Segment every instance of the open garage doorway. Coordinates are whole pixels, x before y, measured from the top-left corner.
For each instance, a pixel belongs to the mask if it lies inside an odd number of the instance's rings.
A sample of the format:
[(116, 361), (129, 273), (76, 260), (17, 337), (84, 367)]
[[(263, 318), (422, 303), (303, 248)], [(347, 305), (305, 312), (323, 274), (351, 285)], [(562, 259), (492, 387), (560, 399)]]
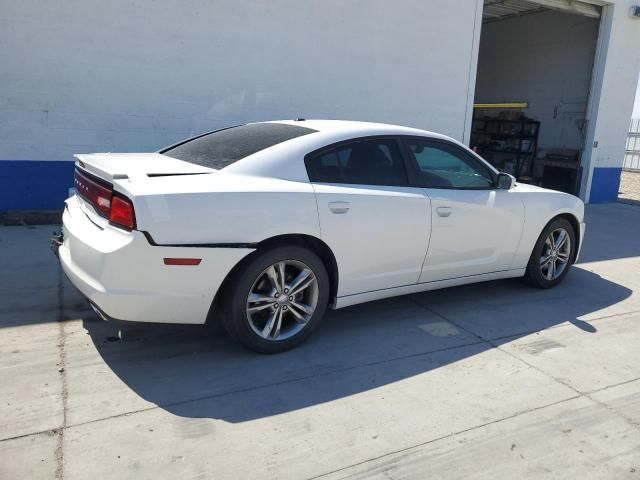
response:
[(514, 175), (520, 182), (531, 183), (575, 194), (579, 193), (582, 174), (582, 156), (589, 119), (589, 100), (601, 15), (600, 7), (579, 1), (557, 0), (524, 1), (519, 0), (485, 0), (479, 52), (470, 146), (496, 167)]

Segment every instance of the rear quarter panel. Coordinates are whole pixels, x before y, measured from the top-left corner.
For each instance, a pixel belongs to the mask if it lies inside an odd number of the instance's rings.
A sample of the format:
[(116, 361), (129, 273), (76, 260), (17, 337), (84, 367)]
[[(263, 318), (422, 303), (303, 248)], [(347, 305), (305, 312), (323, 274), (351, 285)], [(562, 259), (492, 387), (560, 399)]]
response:
[(319, 237), (320, 230), (315, 196), (311, 184), (275, 179), (223, 174), (183, 177), (156, 178), (144, 184), (120, 185), (121, 189), (127, 189), (134, 202), (138, 229), (149, 233), (156, 243), (166, 245), (187, 244), (242, 243), (256, 243), (276, 235), (297, 233)]

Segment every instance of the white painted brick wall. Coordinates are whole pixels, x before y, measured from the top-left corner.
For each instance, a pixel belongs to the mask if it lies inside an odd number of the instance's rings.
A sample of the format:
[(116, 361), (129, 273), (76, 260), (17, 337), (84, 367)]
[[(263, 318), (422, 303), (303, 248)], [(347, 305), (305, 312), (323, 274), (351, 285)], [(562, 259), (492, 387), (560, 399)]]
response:
[(0, 0), (0, 159), (70, 159), (74, 152), (153, 150), (189, 135), (227, 125), (265, 119), (309, 117), (357, 119), (398, 123), (436, 130), (462, 139), (467, 105), (475, 21), (477, 0), (405, 0), (398, 2), (375, 0), (180, 1), (176, 0), (68, 0), (57, 2)]

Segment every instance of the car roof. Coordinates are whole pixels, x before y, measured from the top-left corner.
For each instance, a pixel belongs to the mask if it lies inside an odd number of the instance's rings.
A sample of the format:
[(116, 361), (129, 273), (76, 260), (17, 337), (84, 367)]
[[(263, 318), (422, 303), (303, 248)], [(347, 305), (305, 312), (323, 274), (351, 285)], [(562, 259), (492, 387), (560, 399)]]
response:
[(355, 138), (359, 136), (388, 135), (413, 135), (424, 136), (457, 142), (448, 136), (425, 130), (410, 127), (381, 123), (347, 120), (315, 119), (298, 119), (294, 120), (281, 120), (256, 123), (277, 123), (301, 126), (325, 133), (338, 133)]
[(308, 176), (303, 158), (308, 154), (334, 144), (353, 139), (376, 136), (397, 135), (417, 136), (443, 140), (463, 146), (460, 142), (447, 136), (415, 128), (380, 123), (340, 120), (299, 119), (297, 120), (283, 120), (260, 122), (254, 122), (258, 124), (282, 124), (308, 128), (310, 133), (276, 144), (239, 160), (224, 168), (224, 172), (252, 176), (277, 178), (299, 182), (309, 182)]

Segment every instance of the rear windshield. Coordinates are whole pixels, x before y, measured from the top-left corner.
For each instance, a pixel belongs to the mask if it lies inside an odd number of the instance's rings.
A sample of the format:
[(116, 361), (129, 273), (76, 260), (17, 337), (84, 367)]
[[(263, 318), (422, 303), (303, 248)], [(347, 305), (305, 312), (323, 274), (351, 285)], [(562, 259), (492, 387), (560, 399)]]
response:
[(165, 155), (194, 164), (219, 170), (243, 158), (272, 146), (301, 136), (316, 132), (316, 130), (300, 126), (275, 123), (258, 123), (238, 126), (216, 131), (187, 141), (176, 146), (170, 147), (159, 152)]

